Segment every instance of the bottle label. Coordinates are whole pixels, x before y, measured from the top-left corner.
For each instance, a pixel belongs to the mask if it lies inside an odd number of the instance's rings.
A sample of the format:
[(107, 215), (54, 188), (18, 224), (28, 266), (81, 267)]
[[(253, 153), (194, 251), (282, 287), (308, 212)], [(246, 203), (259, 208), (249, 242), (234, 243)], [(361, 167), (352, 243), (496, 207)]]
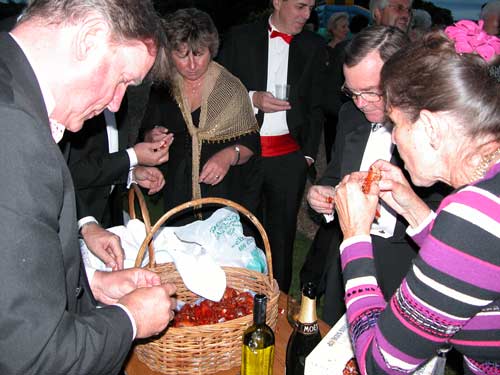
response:
[(298, 322), (297, 325), (297, 330), (305, 335), (311, 335), (316, 334), (319, 330), (319, 328), (317, 322), (311, 323), (304, 323)]

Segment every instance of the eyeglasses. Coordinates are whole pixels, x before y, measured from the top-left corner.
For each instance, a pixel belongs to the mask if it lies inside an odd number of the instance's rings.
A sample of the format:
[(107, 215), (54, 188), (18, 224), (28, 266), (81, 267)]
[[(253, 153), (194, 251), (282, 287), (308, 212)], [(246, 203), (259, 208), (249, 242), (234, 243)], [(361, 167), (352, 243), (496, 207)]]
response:
[(344, 82), (341, 88), (342, 93), (353, 100), (355, 100), (360, 97), (364, 100), (368, 102), (378, 102), (382, 99), (382, 94), (377, 93), (373, 92), (361, 92), (357, 93), (352, 91), (348, 88), (346, 87)]
[(404, 13), (409, 14), (411, 10), (411, 8), (410, 7), (406, 7), (400, 4), (388, 4), (387, 6), (392, 8), (396, 10), (399, 14)]

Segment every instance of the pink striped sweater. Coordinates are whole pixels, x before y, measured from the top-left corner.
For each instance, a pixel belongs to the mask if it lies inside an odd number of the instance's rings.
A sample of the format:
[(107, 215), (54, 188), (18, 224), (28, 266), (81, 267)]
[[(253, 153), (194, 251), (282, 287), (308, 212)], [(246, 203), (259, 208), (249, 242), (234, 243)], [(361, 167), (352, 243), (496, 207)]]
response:
[(344, 241), (340, 248), (346, 294), (345, 298), (350, 331), (360, 369), (363, 374), (410, 374), (435, 355), (440, 347), (450, 344), (463, 354), (469, 370), (476, 374), (500, 374), (500, 162), (487, 173), (484, 179), (458, 190), (443, 200), (435, 215), (431, 215), (426, 223), (412, 233), (408, 231), (420, 248), (420, 252), (398, 290), (388, 303), (384, 299), (376, 281), (370, 236), (357, 236)]

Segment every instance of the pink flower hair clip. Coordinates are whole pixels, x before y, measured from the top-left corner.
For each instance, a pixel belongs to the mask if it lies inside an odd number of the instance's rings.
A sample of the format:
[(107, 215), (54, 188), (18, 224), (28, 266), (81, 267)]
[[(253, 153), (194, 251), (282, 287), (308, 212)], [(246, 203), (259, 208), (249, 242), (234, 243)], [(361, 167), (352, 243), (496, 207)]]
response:
[(457, 53), (476, 53), (482, 57), (485, 61), (489, 61), (494, 58), (494, 56), (500, 54), (500, 38), (487, 34), (483, 29), (484, 20), (479, 20), (477, 24), (475, 22), (468, 20), (461, 20), (453, 26), (448, 26), (445, 30), (446, 35), (455, 42), (455, 49)]

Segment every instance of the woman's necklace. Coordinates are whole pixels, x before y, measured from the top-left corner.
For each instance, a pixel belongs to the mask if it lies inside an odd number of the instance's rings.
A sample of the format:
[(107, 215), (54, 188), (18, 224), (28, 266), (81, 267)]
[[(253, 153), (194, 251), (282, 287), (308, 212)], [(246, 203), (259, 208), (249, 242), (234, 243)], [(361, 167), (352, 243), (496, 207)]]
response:
[(493, 152), (489, 154), (482, 157), (481, 161), (474, 171), (473, 176), (473, 181), (476, 181), (483, 178), (489, 168), (491, 163), (497, 160), (500, 156), (500, 147)]

